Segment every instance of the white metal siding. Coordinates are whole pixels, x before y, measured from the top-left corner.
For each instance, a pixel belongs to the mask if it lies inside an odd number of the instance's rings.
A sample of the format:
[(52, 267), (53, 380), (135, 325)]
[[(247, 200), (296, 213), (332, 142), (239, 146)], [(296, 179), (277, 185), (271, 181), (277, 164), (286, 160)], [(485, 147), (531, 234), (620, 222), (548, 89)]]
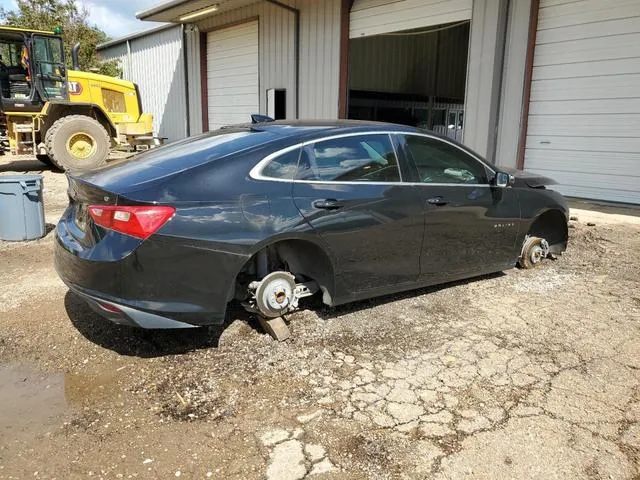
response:
[(225, 125), (249, 122), (251, 114), (259, 112), (259, 81), (258, 66), (259, 62), (258, 31), (258, 22), (256, 21), (207, 33), (207, 86), (209, 130), (214, 130)]
[(543, 0), (540, 6), (530, 101), (530, 110), (524, 168), (549, 175), (560, 182), (560, 190), (567, 195), (613, 201), (640, 203), (640, 2), (636, 0), (587, 0), (573, 1)]
[(298, 1), (296, 5), (301, 11), (300, 40), (300, 117), (308, 119), (334, 119), (338, 117), (339, 82), (340, 70), (340, 20), (341, 0), (314, 0), (312, 1)]
[(101, 57), (105, 59), (120, 59), (124, 79), (132, 81), (138, 85), (144, 112), (153, 114), (154, 122), (154, 132), (160, 136), (167, 137), (170, 142), (186, 137), (186, 122), (184, 62), (182, 48), (182, 26), (175, 27), (153, 32), (100, 50)]
[(260, 91), (259, 95), (260, 113), (266, 114), (266, 91), (271, 88), (286, 88), (287, 118), (295, 118), (295, 74), (294, 51), (294, 14), (265, 1), (254, 4), (222, 13), (199, 21), (197, 25), (201, 32), (255, 18), (259, 18), (259, 50), (261, 54), (259, 60), (259, 75)]
[[(341, 0), (289, 0), (282, 2), (300, 10), (300, 63), (299, 94), (300, 98), (299, 117), (307, 119), (338, 118), (340, 40), (340, 16)], [(260, 2), (203, 19), (197, 23), (202, 31), (254, 18), (259, 18), (259, 37), (260, 113), (266, 114), (266, 91), (271, 88), (285, 88), (287, 92), (287, 118), (295, 118), (295, 18), (292, 12), (265, 1)]]
[(447, 23), (471, 19), (472, 11), (472, 0), (355, 0), (350, 14), (350, 38), (356, 38)]

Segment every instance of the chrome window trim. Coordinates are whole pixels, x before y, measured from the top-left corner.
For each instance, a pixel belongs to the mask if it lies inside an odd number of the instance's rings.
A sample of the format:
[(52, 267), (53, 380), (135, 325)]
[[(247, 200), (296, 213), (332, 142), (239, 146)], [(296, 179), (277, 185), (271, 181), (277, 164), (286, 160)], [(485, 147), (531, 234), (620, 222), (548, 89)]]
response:
[[(402, 179), (402, 173), (399, 162), (400, 160), (398, 156), (392, 135), (406, 135), (419, 136), (442, 141), (454, 147), (479, 162), (495, 175), (495, 170), (484, 161), (476, 156), (444, 138), (426, 133), (403, 131), (383, 130), (379, 131), (355, 132), (331, 135), (303, 142), (286, 147), (270, 154), (258, 162), (249, 172), (249, 177), (254, 180), (291, 183), (323, 184), (338, 185), (384, 185), (397, 186), (401, 185), (416, 186), (446, 186), (485, 187), (491, 187), (490, 183), (484, 184), (404, 182)], [(277, 178), (269, 177), (262, 175), (262, 171), (267, 164), (272, 160), (295, 149), (301, 149), (307, 146), (323, 141), (341, 138), (346, 138), (356, 136), (365, 136), (367, 135), (388, 135), (396, 157), (400, 180), (399, 182), (352, 181), (335, 181), (288, 179)]]
[[(450, 141), (449, 139), (433, 135), (420, 133), (421, 132), (403, 132), (400, 134), (404, 135), (419, 136), (439, 140), (447, 144), (452, 146), (463, 153), (470, 157), (474, 159), (487, 168), (495, 175), (496, 170), (485, 161), (476, 155), (462, 148), (456, 144)], [(460, 184), (451, 184), (454, 185), (462, 185)]]

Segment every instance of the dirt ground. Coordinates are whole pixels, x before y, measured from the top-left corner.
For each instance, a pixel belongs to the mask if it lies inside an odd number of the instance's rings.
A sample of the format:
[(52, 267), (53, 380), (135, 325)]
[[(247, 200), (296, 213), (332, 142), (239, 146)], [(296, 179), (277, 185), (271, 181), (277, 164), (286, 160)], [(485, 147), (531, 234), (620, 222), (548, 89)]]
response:
[[(52, 267), (53, 232), (37, 242), (0, 244), (0, 479), (150, 478), (285, 479), (481, 478), (486, 479), (640, 479), (640, 218), (636, 209), (619, 215), (581, 210), (571, 225), (569, 250), (558, 260), (529, 271), (519, 270), (330, 309), (305, 310), (290, 316), (292, 339), (278, 344), (259, 330), (257, 323), (241, 310), (233, 310), (225, 328), (182, 332), (147, 332), (109, 324), (91, 311), (59, 281)], [(44, 169), (46, 220), (52, 227), (66, 205), (64, 175)], [(0, 161), (0, 174), (40, 171), (39, 163)]]

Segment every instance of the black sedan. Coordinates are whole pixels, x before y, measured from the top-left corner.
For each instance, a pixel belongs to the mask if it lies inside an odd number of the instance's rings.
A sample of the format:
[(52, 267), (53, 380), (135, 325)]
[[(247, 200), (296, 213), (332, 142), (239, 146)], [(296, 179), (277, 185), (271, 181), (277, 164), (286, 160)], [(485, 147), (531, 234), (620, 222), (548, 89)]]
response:
[(554, 182), (538, 175), (494, 166), (460, 144), (434, 134), (409, 127), (386, 123), (334, 122), (275, 122), (225, 128), (149, 151), (129, 161), (79, 176), (69, 176), (69, 205), (56, 228), (55, 265), (62, 280), (97, 311), (114, 322), (148, 328), (180, 328), (223, 323), (228, 302), (239, 299), (248, 310), (273, 318), (296, 308), (300, 298), (317, 293), (330, 306), (509, 269), (517, 264), (529, 268), (567, 248), (568, 205), (560, 194), (546, 187)]

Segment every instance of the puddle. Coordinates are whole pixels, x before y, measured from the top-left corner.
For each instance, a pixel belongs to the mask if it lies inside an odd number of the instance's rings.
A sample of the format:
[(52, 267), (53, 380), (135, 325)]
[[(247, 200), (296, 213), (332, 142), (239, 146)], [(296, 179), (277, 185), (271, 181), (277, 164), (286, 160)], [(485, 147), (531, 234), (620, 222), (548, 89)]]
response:
[(121, 390), (117, 384), (117, 379), (115, 371), (113, 372), (87, 373), (69, 373), (64, 375), (64, 391), (66, 400), (70, 404), (90, 404), (105, 400), (118, 395)]
[(43, 426), (52, 424), (65, 410), (67, 406), (64, 390), (64, 374), (47, 374), (28, 369), (21, 366), (0, 366), (0, 428), (0, 437), (6, 437), (13, 436), (34, 426)]
[(96, 403), (117, 395), (121, 390), (117, 385), (115, 373), (45, 373), (20, 365), (0, 366), (0, 438), (14, 438), (24, 433), (47, 429), (47, 427), (61, 424), (60, 418), (72, 407)]

